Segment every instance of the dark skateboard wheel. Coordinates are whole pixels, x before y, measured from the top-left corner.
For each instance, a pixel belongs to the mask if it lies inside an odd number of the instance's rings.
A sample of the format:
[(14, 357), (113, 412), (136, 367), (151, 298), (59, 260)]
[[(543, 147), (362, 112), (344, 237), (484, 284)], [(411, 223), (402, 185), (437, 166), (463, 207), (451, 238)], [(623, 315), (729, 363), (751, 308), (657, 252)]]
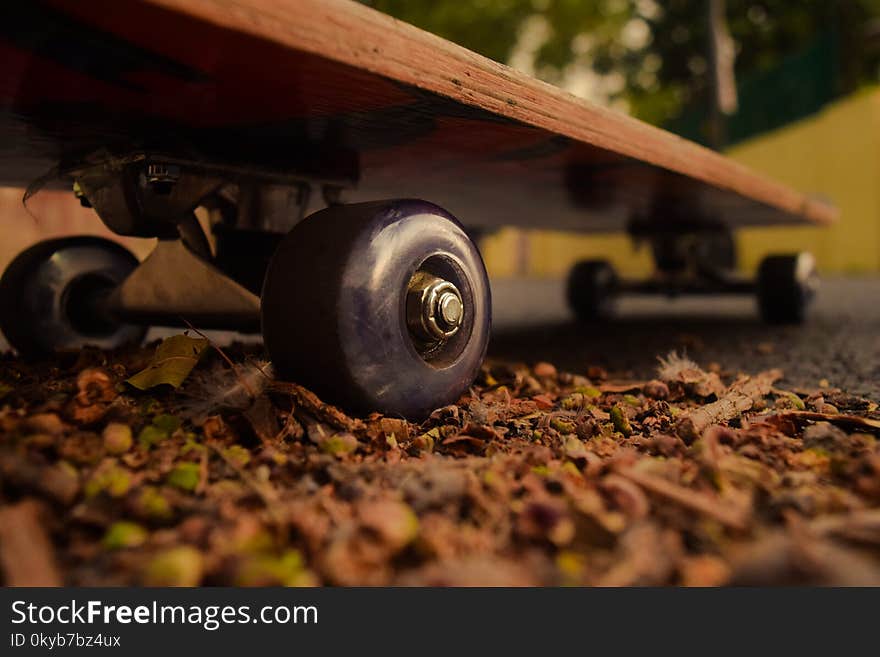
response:
[(40, 356), (59, 350), (78, 349), (88, 344), (107, 349), (142, 341), (146, 331), (145, 327), (118, 322), (102, 310), (100, 302), (138, 266), (138, 260), (124, 247), (103, 238), (82, 236), (43, 241), (20, 253), (7, 268), (0, 279), (0, 328), (11, 346), (24, 356)]
[(423, 201), (404, 200), (333, 206), (316, 213), (295, 226), (281, 243), (270, 262), (262, 292), (262, 327), (265, 346), (279, 376), (302, 383), (347, 408), (364, 412), (379, 411), (412, 419), (422, 418), (434, 409), (455, 401), (472, 384), (485, 355), (490, 329), (491, 299), (486, 271), (480, 255), (460, 224), (441, 208)]
[(586, 260), (575, 264), (568, 277), (566, 290), (568, 305), (578, 319), (584, 321), (595, 321), (609, 318), (613, 313), (618, 291), (618, 278), (611, 264), (604, 260)]
[(819, 281), (814, 257), (810, 253), (802, 252), (797, 254), (768, 256), (760, 264), (757, 276), (757, 297), (759, 310), (763, 320), (769, 323), (780, 324), (794, 324), (803, 322), (808, 308), (815, 295)]

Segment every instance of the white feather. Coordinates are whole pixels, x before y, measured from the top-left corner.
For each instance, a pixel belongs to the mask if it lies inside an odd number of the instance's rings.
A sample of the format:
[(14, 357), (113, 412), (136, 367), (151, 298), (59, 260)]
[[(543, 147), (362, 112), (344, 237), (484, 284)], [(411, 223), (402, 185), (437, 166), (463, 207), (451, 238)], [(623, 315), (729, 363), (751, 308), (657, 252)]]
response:
[(232, 410), (243, 411), (248, 409), (258, 397), (262, 395), (273, 376), (272, 364), (268, 361), (257, 359), (248, 359), (232, 368), (225, 364), (218, 363), (213, 368), (194, 377), (183, 393), (188, 399), (181, 404), (181, 411), (196, 420), (201, 420), (222, 410)]
[(680, 379), (684, 375), (704, 374), (699, 365), (685, 356), (679, 356), (677, 352), (673, 350), (665, 358), (657, 356), (660, 364), (658, 368), (658, 376), (661, 381), (675, 381)]

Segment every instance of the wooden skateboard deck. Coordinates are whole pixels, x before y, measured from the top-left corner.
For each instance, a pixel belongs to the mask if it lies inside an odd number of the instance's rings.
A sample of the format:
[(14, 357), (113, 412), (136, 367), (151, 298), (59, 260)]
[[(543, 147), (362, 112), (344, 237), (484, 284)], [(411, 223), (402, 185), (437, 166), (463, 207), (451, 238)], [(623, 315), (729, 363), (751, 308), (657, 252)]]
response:
[(590, 231), (622, 230), (635, 221), (738, 226), (834, 221), (836, 209), (754, 173), (716, 153), (625, 116), (592, 104), (349, 0), (50, 0), (30, 3), (3, 3), (0, 19), (0, 183), (25, 186), (57, 165), (62, 171), (95, 151), (160, 150), (203, 161), (284, 172), (315, 168), (327, 176), (353, 180), (345, 201), (408, 197), (424, 198), (444, 207), (470, 226), (514, 225)]

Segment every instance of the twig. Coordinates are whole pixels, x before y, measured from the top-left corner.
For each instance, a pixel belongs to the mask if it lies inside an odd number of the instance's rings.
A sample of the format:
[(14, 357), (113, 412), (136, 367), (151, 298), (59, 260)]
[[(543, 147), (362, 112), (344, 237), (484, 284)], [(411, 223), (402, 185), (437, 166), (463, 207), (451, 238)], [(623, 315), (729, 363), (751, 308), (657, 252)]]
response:
[(718, 400), (694, 410), (677, 422), (676, 433), (684, 440), (689, 443), (699, 438), (705, 429), (712, 425), (731, 420), (738, 417), (743, 413), (751, 409), (755, 403), (769, 393), (774, 382), (783, 376), (780, 370), (770, 370), (753, 377), (743, 378), (733, 383), (725, 394)]
[(295, 383), (274, 381), (268, 385), (270, 390), (289, 395), (294, 398), (295, 404), (317, 418), (329, 424), (353, 433), (366, 429), (362, 420), (351, 418), (334, 406), (324, 403), (311, 391)]
[(762, 419), (770, 419), (774, 418), (785, 419), (789, 419), (799, 424), (803, 424), (809, 421), (825, 421), (837, 425), (851, 429), (862, 429), (876, 434), (880, 434), (880, 421), (852, 415), (823, 413), (810, 411), (787, 410), (783, 412), (762, 416)]

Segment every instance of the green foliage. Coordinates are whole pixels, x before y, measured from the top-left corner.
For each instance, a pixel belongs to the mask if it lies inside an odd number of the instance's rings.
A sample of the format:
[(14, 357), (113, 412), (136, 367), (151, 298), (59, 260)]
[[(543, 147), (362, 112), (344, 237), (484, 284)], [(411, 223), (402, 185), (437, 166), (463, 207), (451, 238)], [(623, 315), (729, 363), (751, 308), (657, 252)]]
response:
[(170, 437), (170, 435), (180, 427), (182, 421), (178, 417), (168, 414), (159, 414), (154, 418), (152, 423), (143, 427), (138, 436), (138, 441), (141, 446), (145, 448), (149, 448), (155, 446)]
[(508, 59), (523, 20), (534, 11), (530, 0), (486, 0), (482, 1), (448, 0), (427, 1), (411, 0), (367, 0), (363, 2), (378, 10), (457, 43), (502, 63)]
[(616, 431), (620, 432), (623, 436), (627, 437), (631, 436), (633, 432), (625, 411), (622, 406), (616, 405), (610, 409), (610, 415), (613, 426)]
[(189, 587), (197, 586), (201, 581), (205, 568), (203, 555), (196, 549), (185, 545), (168, 549), (158, 554), (147, 565), (143, 577), (143, 583), (147, 586), (166, 586)]
[(225, 459), (235, 465), (235, 466), (243, 468), (250, 462), (250, 452), (239, 445), (232, 445), (224, 450), (223, 454)]
[(141, 490), (135, 506), (143, 515), (149, 518), (163, 520), (170, 518), (172, 515), (172, 509), (170, 504), (162, 492), (158, 489), (152, 486), (144, 486)]
[(132, 483), (129, 471), (117, 465), (111, 465), (105, 468), (98, 469), (85, 484), (84, 493), (87, 498), (92, 498), (102, 493), (104, 493), (113, 498), (120, 498), (125, 496), (129, 492)]
[(136, 523), (128, 521), (119, 521), (111, 525), (105, 534), (103, 540), (103, 545), (108, 549), (115, 550), (119, 549), (137, 547), (143, 544), (147, 539), (149, 535), (147, 531), (140, 525)]
[(291, 586), (310, 585), (311, 577), (305, 569), (302, 557), (297, 550), (287, 550), (279, 557), (268, 555), (257, 555), (246, 558), (236, 577), (236, 584), (242, 586), (261, 586), (274, 585)]
[(153, 447), (169, 437), (169, 434), (165, 431), (151, 424), (146, 426), (139, 432), (138, 441), (141, 446), (145, 448)]
[(159, 414), (154, 419), (152, 425), (170, 435), (180, 427), (182, 422), (179, 417), (169, 414)]
[[(375, 8), (499, 61), (508, 63), (527, 22), (541, 21), (546, 25), (548, 37), (535, 53), (535, 74), (551, 83), (560, 83), (567, 66), (579, 64), (601, 74), (620, 76), (610, 97), (626, 100), (633, 115), (658, 124), (678, 116), (685, 107), (705, 101), (710, 89), (706, 3), (689, 0), (518, 0), (361, 0)], [(880, 0), (727, 0), (728, 27), (737, 46), (737, 76), (770, 70), (787, 57), (802, 50), (831, 29), (840, 43), (838, 93), (846, 93), (869, 81), (877, 81), (880, 64), (880, 47), (870, 46), (866, 28), (880, 16)]]
[(335, 434), (322, 440), (320, 444), (321, 449), (326, 453), (339, 456), (351, 453), (357, 449), (358, 445), (357, 439), (352, 435), (345, 432), (340, 434)]
[(168, 484), (185, 491), (194, 491), (198, 486), (200, 479), (200, 467), (198, 463), (190, 462), (185, 462), (176, 464), (168, 475), (167, 480)]

